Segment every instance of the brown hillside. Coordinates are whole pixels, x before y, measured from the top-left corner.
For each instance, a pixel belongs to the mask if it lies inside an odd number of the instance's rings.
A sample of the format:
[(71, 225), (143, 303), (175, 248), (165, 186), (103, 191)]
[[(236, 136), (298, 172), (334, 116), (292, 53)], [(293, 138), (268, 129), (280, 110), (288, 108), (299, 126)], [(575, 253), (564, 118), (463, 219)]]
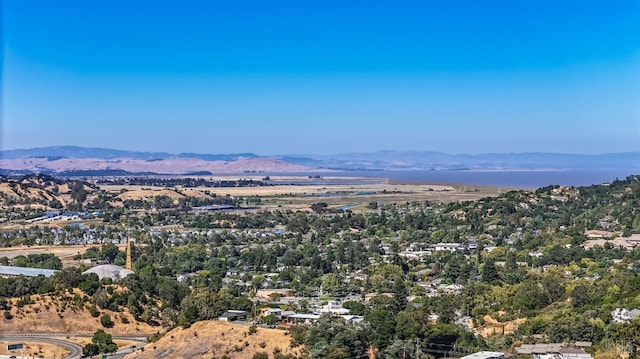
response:
[(127, 191), (117, 196), (117, 197), (124, 201), (125, 200), (139, 200), (150, 199), (154, 197), (161, 196), (166, 196), (176, 201), (185, 196), (173, 190), (165, 189), (138, 189)]
[(56, 200), (64, 205), (67, 201), (60, 195), (55, 195), (46, 189), (32, 188), (24, 184), (17, 184), (11, 185), (6, 182), (4, 183), (0, 183), (0, 205), (9, 205), (9, 200), (15, 204), (34, 204), (45, 203), (48, 201)]
[(128, 359), (185, 358), (206, 359), (226, 356), (233, 359), (251, 359), (256, 352), (267, 352), (271, 358), (278, 347), (285, 354), (300, 355), (304, 349), (303, 347), (291, 348), (290, 343), (291, 336), (285, 330), (259, 328), (255, 334), (248, 335), (249, 327), (220, 321), (202, 321), (196, 323), (188, 329), (177, 328), (168, 333), (155, 343), (151, 343), (144, 347), (144, 351), (138, 351), (126, 357)]
[(25, 170), (37, 172), (45, 170), (56, 172), (71, 170), (123, 170), (131, 172), (152, 172), (170, 174), (182, 174), (199, 171), (208, 171), (214, 173), (242, 173), (246, 171), (257, 171), (300, 172), (310, 170), (310, 167), (292, 164), (282, 161), (268, 158), (246, 159), (240, 159), (236, 161), (208, 161), (192, 158), (168, 158), (160, 160), (149, 160), (126, 158), (109, 159), (87, 158), (60, 158), (51, 160), (44, 158), (25, 158), (21, 159), (0, 159), (0, 168), (18, 170)]
[[(4, 178), (0, 181), (0, 206), (15, 206), (30, 205), (34, 208), (37, 207), (46, 209), (50, 208), (51, 202), (59, 202), (63, 207), (72, 202), (71, 193), (71, 189), (75, 181), (60, 181), (47, 176), (37, 175), (30, 175), (17, 180), (12, 180)], [(89, 197), (95, 193), (96, 189), (87, 183), (83, 183), (83, 188)]]
[(189, 189), (181, 189), (180, 192), (186, 196), (191, 197), (202, 199), (210, 199), (214, 198), (210, 196), (197, 189), (187, 188)]
[[(97, 329), (102, 329), (113, 335), (147, 336), (162, 329), (159, 327), (153, 327), (144, 323), (136, 322), (133, 317), (126, 309), (121, 312), (114, 312), (107, 310), (100, 310), (100, 314), (109, 314), (115, 324), (112, 328), (104, 328), (100, 323), (100, 317), (92, 317), (88, 310), (73, 309), (70, 304), (64, 308), (59, 299), (54, 299), (50, 296), (33, 295), (31, 297), (35, 304), (30, 304), (20, 308), (15, 305), (17, 299), (12, 300), (12, 307), (10, 311), (14, 319), (7, 320), (4, 315), (0, 317), (0, 333), (60, 333), (83, 334), (93, 334)], [(130, 324), (123, 324), (121, 318), (126, 317)]]
[(214, 198), (196, 189), (183, 189), (175, 190), (171, 189), (145, 188), (142, 189), (134, 188), (122, 193), (117, 196), (120, 200), (147, 200), (157, 196), (167, 196), (175, 201), (185, 197), (192, 197), (202, 199), (210, 199)]

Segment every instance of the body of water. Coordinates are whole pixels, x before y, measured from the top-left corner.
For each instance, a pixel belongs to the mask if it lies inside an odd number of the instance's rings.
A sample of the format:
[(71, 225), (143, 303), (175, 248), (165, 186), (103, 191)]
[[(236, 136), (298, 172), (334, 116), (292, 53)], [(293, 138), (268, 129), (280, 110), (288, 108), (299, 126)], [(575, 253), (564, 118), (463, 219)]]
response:
[[(402, 182), (447, 183), (496, 186), (523, 188), (538, 188), (550, 185), (585, 186), (613, 181), (617, 178), (623, 179), (632, 174), (640, 173), (640, 169), (634, 172), (628, 169), (605, 169), (601, 170), (574, 170), (540, 171), (387, 171), (379, 172), (374, 175)], [(371, 176), (375, 174), (363, 172), (358, 175)]]
[[(479, 185), (507, 187), (534, 189), (551, 185), (585, 186), (610, 182), (616, 179), (623, 179), (630, 175), (640, 174), (640, 169), (634, 170), (628, 169), (581, 169), (559, 170), (524, 170), (484, 171), (462, 170), (422, 171), (353, 171), (322, 173), (322, 177), (334, 177), (334, 179), (307, 181), (299, 181), (298, 185), (321, 184), (339, 184), (344, 185), (370, 183), (380, 183), (381, 179), (387, 179), (400, 182), (404, 182)], [(335, 179), (335, 177), (356, 177), (368, 179), (355, 179), (351, 178)], [(304, 176), (310, 173), (299, 173)]]

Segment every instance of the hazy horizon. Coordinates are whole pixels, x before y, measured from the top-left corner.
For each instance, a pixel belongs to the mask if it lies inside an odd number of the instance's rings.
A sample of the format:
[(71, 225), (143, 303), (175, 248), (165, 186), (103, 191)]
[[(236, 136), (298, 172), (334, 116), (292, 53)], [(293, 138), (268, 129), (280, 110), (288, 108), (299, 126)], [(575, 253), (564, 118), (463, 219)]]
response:
[(322, 154), (318, 153), (264, 153), (249, 151), (225, 152), (201, 152), (187, 151), (175, 152), (163, 150), (134, 150), (127, 148), (88, 146), (72, 145), (53, 145), (24, 148), (0, 148), (0, 152), (13, 151), (26, 151), (50, 148), (58, 148), (75, 147), (87, 149), (96, 149), (128, 152), (151, 153), (164, 153), (172, 155), (188, 154), (205, 155), (230, 154), (252, 154), (260, 156), (307, 156), (328, 157), (336, 155), (352, 155), (365, 154), (388, 153), (426, 153), (443, 154), (457, 156), (471, 155), (469, 156), (486, 155), (534, 154), (549, 155), (566, 155), (591, 156), (625, 154), (640, 154), (640, 151), (601, 152), (591, 153), (551, 152), (537, 151), (515, 152), (448, 152), (428, 149), (422, 150), (404, 150), (382, 149), (367, 151), (356, 151), (344, 152), (326, 153)]
[(546, 152), (551, 153), (596, 154), (640, 151), (640, 5), (637, 1), (562, 3), (557, 2), (461, 1), (442, 3), (408, 2), (402, 4), (325, 2), (318, 4), (249, 1), (238, 3), (191, 2), (187, 4), (115, 1), (104, 3), (35, 1), (3, 1), (2, 108), (0, 150), (66, 145), (111, 148), (132, 151), (183, 153), (230, 153), (249, 152), (267, 155), (302, 154), (322, 155), (385, 151), (431, 151), (455, 154)]

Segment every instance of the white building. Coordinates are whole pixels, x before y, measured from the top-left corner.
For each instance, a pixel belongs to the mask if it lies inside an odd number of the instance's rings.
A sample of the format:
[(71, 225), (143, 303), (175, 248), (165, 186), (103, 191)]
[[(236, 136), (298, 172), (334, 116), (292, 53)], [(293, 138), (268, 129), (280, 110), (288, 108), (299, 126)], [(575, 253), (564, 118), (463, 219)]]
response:
[(504, 353), (500, 352), (482, 351), (476, 353), (461, 357), (460, 359), (504, 359), (505, 357)]
[(629, 310), (625, 308), (616, 308), (615, 310), (611, 312), (612, 317), (614, 322), (617, 323), (623, 323), (631, 321), (640, 316), (640, 310), (638, 309)]

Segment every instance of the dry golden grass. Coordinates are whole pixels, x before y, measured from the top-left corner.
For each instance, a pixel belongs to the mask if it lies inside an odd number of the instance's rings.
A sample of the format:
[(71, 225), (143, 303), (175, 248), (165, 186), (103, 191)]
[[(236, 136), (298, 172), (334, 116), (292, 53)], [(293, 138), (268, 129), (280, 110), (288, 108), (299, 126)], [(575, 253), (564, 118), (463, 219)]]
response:
[(178, 190), (182, 194), (189, 197), (193, 197), (203, 199), (212, 199), (212, 197), (206, 194), (203, 191), (196, 189), (191, 188), (183, 189), (182, 188)]
[[(65, 310), (59, 305), (59, 300), (47, 295), (34, 295), (30, 297), (35, 303), (20, 308), (15, 305), (17, 299), (12, 299), (13, 305), (11, 311), (13, 319), (7, 320), (4, 316), (0, 317), (0, 333), (36, 333), (83, 334), (92, 335), (96, 330), (101, 329), (110, 334), (117, 335), (145, 336), (157, 332), (160, 328), (151, 326), (145, 323), (136, 322), (133, 317), (128, 311), (114, 312), (107, 310), (99, 310), (103, 314), (109, 314), (115, 325), (111, 328), (104, 328), (100, 323), (100, 317), (92, 317), (87, 310), (72, 309), (69, 305)], [(130, 323), (126, 324), (121, 322), (121, 317), (126, 317)], [(76, 289), (76, 294), (83, 295), (80, 291)]]
[[(21, 342), (24, 343), (24, 353), (25, 357), (46, 358), (63, 358), (70, 354), (69, 350), (63, 347), (54, 344), (25, 341)], [(10, 353), (7, 349), (7, 344), (13, 344), (20, 343), (21, 341), (0, 341), (0, 355), (16, 355), (19, 359), (23, 351), (21, 350), (17, 350)]]
[(147, 187), (143, 188), (130, 190), (119, 195), (116, 197), (124, 200), (140, 200), (160, 196), (166, 196), (176, 201), (179, 199), (185, 197), (181, 194), (180, 194), (173, 190), (167, 189), (148, 189)]
[(595, 353), (594, 358), (597, 359), (625, 359), (629, 358), (629, 354), (625, 352), (619, 353), (618, 352), (616, 348), (612, 348), (610, 349), (602, 350)]
[(228, 195), (233, 196), (254, 196), (319, 195), (330, 193), (347, 193), (354, 194), (360, 192), (381, 192), (385, 191), (390, 192), (400, 191), (410, 193), (417, 193), (430, 191), (441, 191), (454, 190), (452, 186), (438, 185), (422, 185), (408, 184), (404, 185), (380, 184), (337, 185), (314, 185), (301, 186), (297, 185), (286, 185), (255, 187), (231, 187), (209, 188), (195, 188), (202, 191), (206, 190), (213, 194), (220, 196)]
[[(58, 185), (51, 182), (46, 182), (36, 178), (33, 178), (24, 180), (13, 187), (9, 186), (9, 182), (0, 183), (0, 195), (20, 201), (26, 200), (31, 202), (40, 201), (52, 201), (56, 200), (63, 205), (67, 205), (73, 201), (70, 194), (71, 190), (70, 186), (66, 183)], [(85, 185), (84, 188), (88, 195), (89, 200), (95, 195), (93, 188)], [(15, 207), (19, 208), (25, 206), (22, 204), (7, 206), (5, 201), (0, 200), (0, 207)], [(34, 203), (29, 205), (32, 208), (50, 209), (43, 205)]]
[(303, 349), (302, 347), (290, 348), (290, 337), (285, 330), (259, 328), (253, 336), (248, 334), (249, 327), (218, 321), (202, 321), (196, 323), (188, 329), (177, 328), (168, 333), (155, 343), (151, 343), (144, 347), (144, 351), (140, 350), (127, 356), (126, 359), (187, 358), (201, 359), (221, 357), (225, 355), (233, 359), (251, 359), (256, 352), (265, 352), (272, 356), (275, 350), (281, 350), (285, 354), (300, 354)]
[[(68, 261), (66, 262), (72, 261), (75, 266), (81, 263), (72, 259), (75, 255), (84, 253), (88, 248), (97, 247), (101, 247), (101, 244), (90, 244), (88, 245), (70, 245), (66, 246), (50, 245), (26, 246), (12, 247), (0, 248), (0, 257), (4, 257), (13, 258), (20, 255), (26, 256), (30, 254), (53, 254), (60, 258), (63, 262)], [(119, 250), (125, 250), (126, 244), (118, 245)]]
[[(15, 189), (10, 187), (8, 183), (0, 183), (0, 194), (4, 194), (2, 195), (19, 200), (21, 199), (40, 200), (57, 200), (63, 204), (65, 204), (70, 200), (70, 196), (54, 195), (49, 191), (45, 189), (31, 188), (23, 188), (20, 186), (16, 186)], [(16, 205), (19, 206), (24, 206), (22, 205)]]
[[(25, 256), (31, 254), (38, 254), (47, 253), (54, 254), (61, 259), (65, 259), (73, 256), (79, 253), (82, 254), (89, 248), (103, 246), (100, 244), (88, 244), (84, 245), (56, 246), (30, 246), (8, 247), (0, 248), (0, 257), (4, 257), (13, 258), (21, 255)], [(117, 247), (123, 249), (127, 246), (123, 244)]]
[[(147, 186), (102, 186), (106, 191), (117, 192), (126, 189), (125, 193), (118, 195), (122, 199), (145, 199), (160, 195), (167, 195), (176, 200), (183, 195), (202, 198), (211, 198), (207, 194), (218, 196), (247, 197), (258, 196), (262, 198), (262, 207), (269, 208), (281, 206), (292, 210), (301, 209), (306, 209), (309, 204), (317, 202), (325, 202), (337, 206), (348, 204), (365, 204), (370, 202), (427, 201), (446, 202), (474, 200), (489, 196), (495, 196), (508, 190), (494, 187), (438, 184), (400, 183), (381, 182), (373, 184), (324, 185), (320, 184), (302, 185), (284, 185), (257, 187), (201, 187), (185, 189), (179, 188), (175, 191), (159, 188), (151, 189)], [(280, 177), (271, 179), (298, 181), (303, 181), (304, 177)], [(123, 204), (114, 201), (114, 205)], [(372, 194), (362, 195), (369, 192)]]

